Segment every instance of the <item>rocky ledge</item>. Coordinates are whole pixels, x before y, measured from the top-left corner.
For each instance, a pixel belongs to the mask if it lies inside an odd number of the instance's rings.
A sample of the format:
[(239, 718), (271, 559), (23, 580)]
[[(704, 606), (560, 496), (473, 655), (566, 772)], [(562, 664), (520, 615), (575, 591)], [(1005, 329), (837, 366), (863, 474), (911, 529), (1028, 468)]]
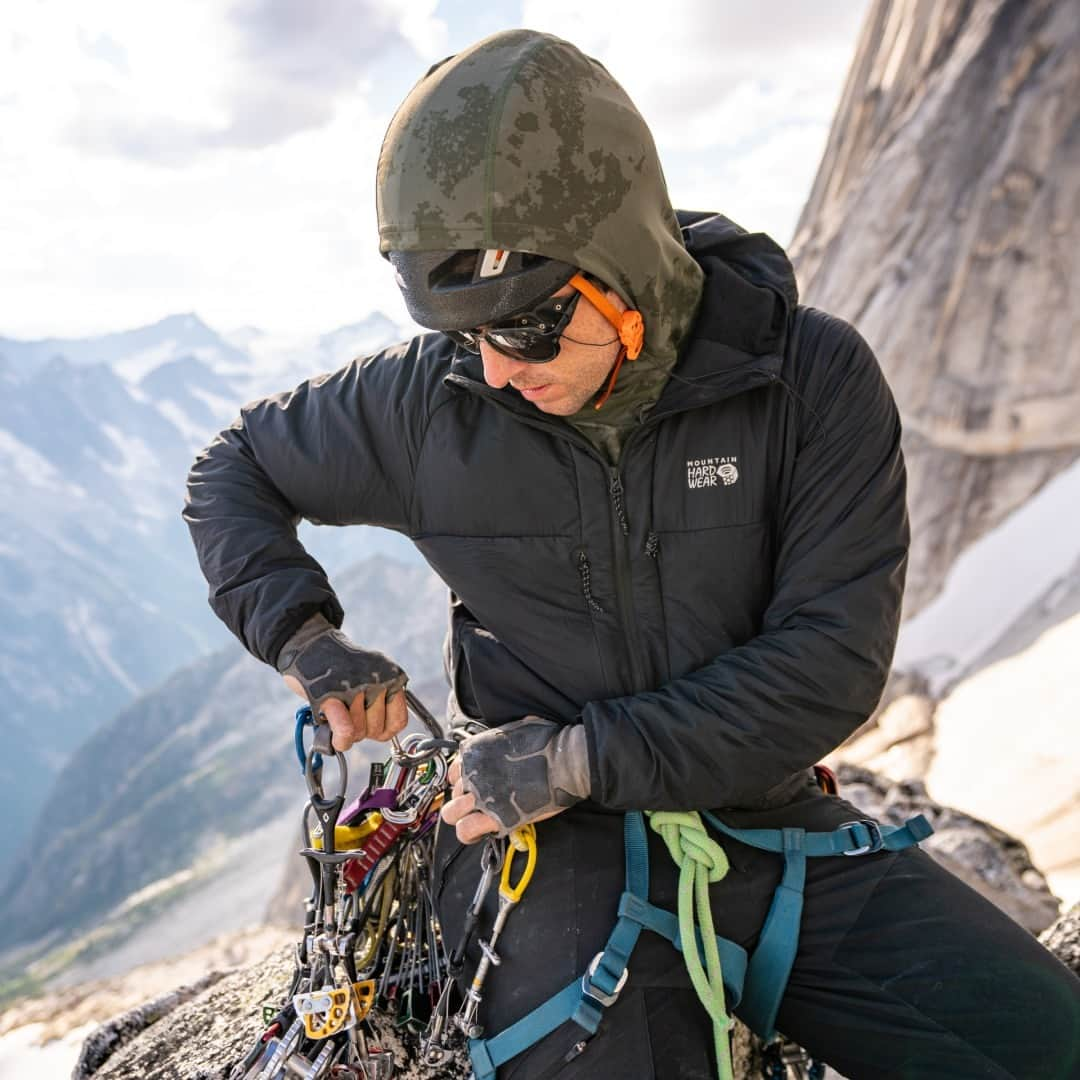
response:
[[(232, 1064), (243, 1057), (261, 1032), (261, 1005), (283, 998), (293, 967), (292, 948), (282, 948), (261, 962), (226, 975), (210, 972), (192, 986), (182, 987), (107, 1022), (87, 1040), (72, 1080), (226, 1080)], [(866, 813), (884, 822), (898, 824), (915, 814), (924, 813), (937, 832), (922, 845), (929, 853), (1035, 933), (1045, 929), (1040, 940), (1080, 975), (1080, 904), (1055, 921), (1058, 905), (1022, 844), (1000, 830), (930, 800), (920, 782), (894, 783), (867, 770), (848, 766), (839, 770), (842, 794)], [(379, 1045), (392, 1051), (398, 1066), (394, 1080), (465, 1080), (471, 1071), (463, 1057), (436, 1071), (418, 1066), (413, 1052), (389, 1025), (375, 1022)], [(739, 1024), (735, 1040), (736, 1076), (760, 1077), (762, 1046)]]

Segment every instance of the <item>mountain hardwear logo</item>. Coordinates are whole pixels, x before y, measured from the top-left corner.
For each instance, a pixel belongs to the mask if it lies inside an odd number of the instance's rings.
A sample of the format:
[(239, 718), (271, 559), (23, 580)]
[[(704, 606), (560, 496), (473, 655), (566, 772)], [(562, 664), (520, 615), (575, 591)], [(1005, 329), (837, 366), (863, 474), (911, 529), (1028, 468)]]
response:
[(687, 475), (688, 487), (692, 489), (710, 487), (715, 487), (719, 485), (730, 486), (736, 483), (739, 477), (736, 456), (722, 456), (687, 460)]

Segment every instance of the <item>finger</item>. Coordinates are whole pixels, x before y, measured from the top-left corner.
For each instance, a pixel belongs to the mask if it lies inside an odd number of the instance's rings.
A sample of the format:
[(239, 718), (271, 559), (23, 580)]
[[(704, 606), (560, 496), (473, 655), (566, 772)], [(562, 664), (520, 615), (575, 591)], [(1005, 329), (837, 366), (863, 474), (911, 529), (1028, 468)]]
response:
[(471, 844), (492, 833), (500, 832), (500, 826), (493, 818), (486, 814), (478, 811), (465, 816), (456, 826), (456, 834), (459, 841), (464, 844)]
[(356, 718), (339, 699), (328, 699), (321, 704), (321, 711), (330, 726), (332, 734), (332, 744), (335, 751), (342, 752), (348, 750), (358, 739), (363, 737), (363, 715), (359, 719), (359, 732), (357, 728)]
[(404, 693), (399, 692), (394, 694), (387, 704), (387, 739), (399, 734), (407, 727), (409, 719), (408, 708)]
[(370, 723), (370, 711), (366, 709), (364, 693), (360, 692), (354, 697), (348, 708), (353, 730), (353, 741), (360, 741), (368, 737), (368, 730)]
[[(366, 726), (365, 737), (378, 741), (385, 741), (390, 737), (386, 729), (386, 693), (384, 689), (366, 708)], [(359, 694), (357, 699), (363, 702), (365, 694)]]
[(464, 781), (461, 775), (461, 768), (456, 758), (451, 764), (448, 770), (448, 778), (451, 782), (451, 797), (456, 798), (465, 794), (466, 792)]
[(441, 816), (448, 825), (455, 825), (467, 815), (476, 810), (475, 797), (470, 793), (448, 800), (441, 809)]

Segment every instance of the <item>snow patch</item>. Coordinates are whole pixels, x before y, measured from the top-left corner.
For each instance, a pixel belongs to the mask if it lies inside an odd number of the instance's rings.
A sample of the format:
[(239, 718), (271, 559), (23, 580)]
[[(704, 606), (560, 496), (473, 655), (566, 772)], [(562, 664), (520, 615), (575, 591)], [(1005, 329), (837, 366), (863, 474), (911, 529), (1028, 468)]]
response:
[(988, 665), (961, 682), (938, 707), (935, 716), (935, 754), (925, 781), (934, 798), (984, 819), (1025, 841), (1037, 866), (1046, 873), (1053, 891), (1069, 905), (1080, 898), (1080, 854), (1076, 842), (1080, 820), (1080, 776), (1075, 765), (1080, 758), (1080, 683), (1075, 676), (1075, 659), (1080, 649), (1080, 615), (1074, 615), (1040, 633), (1031, 644)]
[(83, 1042), (96, 1027), (97, 1023), (89, 1023), (68, 1032), (60, 1038), (47, 1041), (50, 1024), (34, 1023), (17, 1028), (0, 1037), (0, 1080), (25, 1080), (29, 1077), (39, 1080), (68, 1080), (78, 1060)]
[(122, 686), (135, 697), (140, 693), (140, 688), (110, 653), (111, 639), (108, 629), (96, 621), (90, 605), (85, 599), (73, 599), (63, 614), (64, 623), (74, 643), (84, 646), (84, 651), (99, 662), (115, 679)]
[(150, 446), (138, 436), (125, 433), (113, 425), (102, 423), (102, 430), (121, 453), (121, 462), (104, 462), (103, 467), (106, 471), (119, 478), (131, 478), (147, 471), (160, 469), (160, 463)]
[(7, 463), (2, 470), (7, 475), (13, 474), (31, 487), (65, 493), (79, 498), (86, 497), (86, 490), (65, 480), (57, 468), (38, 452), (19, 440), (6, 429), (0, 428), (0, 459), (6, 459)]
[(939, 696), (978, 660), (1034, 602), (1064, 581), (1080, 557), (1080, 460), (1054, 478), (993, 531), (977, 541), (957, 558), (938, 597), (917, 615), (902, 625), (894, 661), (896, 670), (921, 672), (928, 680), (932, 695)]
[(179, 352), (177, 339), (173, 338), (166, 338), (145, 349), (134, 352), (113, 363), (112, 367), (117, 374), (132, 382), (137, 382), (162, 364), (176, 358)]
[[(219, 345), (213, 344), (192, 345), (171, 336), (144, 349), (134, 352), (114, 361), (111, 366), (115, 373), (132, 384), (136, 384), (159, 367), (169, 362), (191, 357), (196, 359), (218, 374), (228, 374), (247, 371), (247, 366), (243, 359), (229, 353)], [(180, 329), (194, 329), (194, 326), (185, 326)]]
[(213, 414), (224, 419), (231, 419), (237, 415), (242, 402), (233, 400), (211, 392), (199, 387), (190, 387), (189, 390), (192, 396), (206, 404)]
[(195, 450), (205, 444), (207, 434), (203, 426), (197, 423), (188, 416), (177, 402), (167, 399), (163, 399), (153, 403), (157, 409), (184, 437)]
[(220, 345), (201, 345), (184, 349), (182, 355), (188, 355), (193, 356), (219, 375), (227, 375), (247, 372), (249, 365), (248, 358), (227, 353)]
[(0, 454), (10, 460), (12, 469), (26, 482), (32, 486), (56, 489), (62, 485), (59, 471), (46, 459), (36, 451), (19, 440), (5, 429), (0, 428)]
[(245, 347), (256, 363), (259, 373), (272, 372), (293, 367), (302, 362), (305, 357), (309, 360), (318, 353), (317, 337), (313, 335), (292, 335), (263, 333), (257, 338), (253, 338)]

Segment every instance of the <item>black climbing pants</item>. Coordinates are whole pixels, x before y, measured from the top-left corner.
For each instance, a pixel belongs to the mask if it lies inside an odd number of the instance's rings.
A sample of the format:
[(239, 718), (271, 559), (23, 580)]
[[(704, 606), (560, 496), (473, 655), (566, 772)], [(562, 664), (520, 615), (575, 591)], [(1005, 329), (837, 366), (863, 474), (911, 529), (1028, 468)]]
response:
[[(799, 950), (777, 1021), (779, 1030), (851, 1080), (970, 1079), (1072, 1080), (1080, 1076), (1080, 982), (1029, 933), (917, 848), (900, 852), (809, 859)], [(489, 977), (479, 1015), (489, 1036), (501, 1031), (582, 973), (611, 932), (623, 883), (622, 817), (585, 804), (538, 826), (538, 863), (533, 881), (497, 945), (503, 962)], [(711, 1024), (688, 980), (682, 957), (667, 941), (644, 930), (630, 964), (630, 981), (583, 1054), (565, 1064), (568, 1051), (583, 1035), (570, 1022), (498, 1071), (500, 1080), (706, 1080), (716, 1075)], [(781, 872), (782, 858), (718, 836), (732, 866), (726, 878), (710, 888), (716, 931), (752, 951)], [(809, 787), (795, 802), (780, 809), (721, 813), (735, 827), (796, 827), (825, 832), (862, 815), (854, 807)], [(446, 829), (439, 840), (439, 903), (449, 941), (454, 941), (478, 877), (479, 845), (463, 849)], [(675, 911), (677, 881), (675, 867), (660, 839), (650, 831), (651, 902)], [(495, 902), (493, 889), (482, 926), (490, 927)], [(474, 945), (465, 970), (470, 974), (479, 956)]]

